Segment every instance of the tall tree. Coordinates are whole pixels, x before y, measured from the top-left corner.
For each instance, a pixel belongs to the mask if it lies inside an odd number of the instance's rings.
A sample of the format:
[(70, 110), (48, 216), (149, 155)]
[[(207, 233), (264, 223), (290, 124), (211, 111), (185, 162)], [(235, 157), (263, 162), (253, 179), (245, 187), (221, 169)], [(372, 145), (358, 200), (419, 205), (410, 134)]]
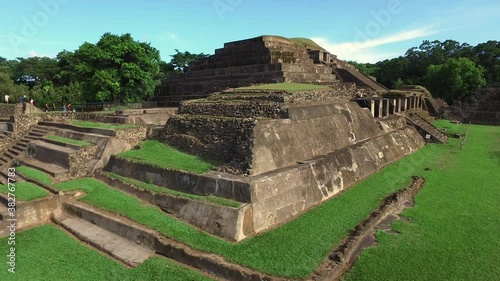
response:
[[(65, 71), (74, 70), (71, 81), (79, 83), (83, 89), (86, 101), (108, 101), (131, 102), (143, 100), (154, 93), (155, 86), (159, 84), (160, 74), (160, 56), (158, 50), (146, 43), (134, 41), (130, 34), (125, 34), (120, 36), (105, 32), (97, 44), (85, 43), (73, 54), (68, 52), (58, 54), (59, 64)], [(67, 85), (68, 75), (62, 71), (60, 79)]]
[(477, 65), (471, 60), (467, 58), (451, 58), (443, 64), (429, 66), (425, 79), (426, 85), (434, 96), (443, 98), (450, 102), (454, 99), (469, 93), (477, 88), (487, 85), (483, 75), (484, 70), (482, 66)]

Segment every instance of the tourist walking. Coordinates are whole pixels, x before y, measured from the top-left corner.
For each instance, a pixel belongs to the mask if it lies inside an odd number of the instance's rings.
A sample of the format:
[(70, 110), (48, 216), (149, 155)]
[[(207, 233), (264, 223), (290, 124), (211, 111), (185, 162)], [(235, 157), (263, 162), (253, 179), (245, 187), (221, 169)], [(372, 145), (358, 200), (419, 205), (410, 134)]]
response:
[(5, 103), (8, 104), (9, 102), (9, 95), (6, 94), (4, 97)]

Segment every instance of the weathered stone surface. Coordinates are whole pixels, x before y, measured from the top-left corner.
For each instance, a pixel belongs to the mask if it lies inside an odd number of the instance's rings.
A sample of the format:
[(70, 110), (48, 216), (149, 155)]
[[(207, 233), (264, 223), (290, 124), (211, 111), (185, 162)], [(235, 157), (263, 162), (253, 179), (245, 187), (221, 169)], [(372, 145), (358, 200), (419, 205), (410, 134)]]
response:
[(210, 56), (191, 65), (187, 72), (168, 82), (162, 88), (162, 95), (205, 95), (230, 88), (246, 86), (256, 84), (290, 82), (303, 83), (331, 83), (337, 80), (336, 76), (332, 72), (332, 68), (322, 64), (314, 64), (306, 48), (295, 44), (289, 39), (277, 36), (263, 36), (254, 38), (228, 43), (221, 49), (216, 50), (214, 55)]
[(500, 125), (500, 87), (495, 88), (490, 88), (480, 89), (475, 92), (454, 101), (453, 106), (446, 108), (445, 117), (463, 122), (464, 123), (469, 123), (489, 125)]
[(247, 179), (233, 175), (214, 172), (210, 172), (203, 175), (196, 175), (181, 171), (166, 170), (149, 165), (128, 161), (115, 156), (111, 156), (110, 160), (105, 170), (127, 177), (133, 178), (140, 181), (152, 183), (156, 185), (165, 187), (183, 192), (201, 195), (209, 195), (226, 198), (240, 202), (247, 203), (251, 203), (251, 193), (250, 186)]
[(178, 115), (170, 119), (165, 127), (164, 138), (169, 144), (180, 149), (209, 159), (213, 159), (221, 162), (220, 170), (236, 173), (245, 173), (250, 170), (251, 158), (251, 152), (253, 137), (253, 129), (256, 123), (255, 119), (225, 118), (221, 118), (198, 115)]
[(308, 160), (320, 155), (326, 154), (378, 135), (382, 133), (368, 111), (361, 109), (356, 103), (345, 103), (341, 104), (295, 107), (289, 109), (291, 119), (284, 120), (259, 121), (254, 131), (253, 155), (251, 175), (255, 175), (292, 165), (299, 161)]
[(254, 231), (258, 233), (279, 224), (287, 221), (311, 207), (330, 198), (353, 185), (357, 182), (376, 172), (388, 164), (416, 151), (425, 144), (423, 140), (413, 127), (406, 127), (400, 130), (395, 131), (358, 143), (309, 161), (303, 164), (283, 170), (254, 177), (251, 182), (255, 192), (252, 201), (254, 224)]
[(405, 127), (407, 124), (405, 117), (402, 115), (391, 115), (389, 117), (377, 120), (378, 125), (379, 124), (380, 128), (384, 130), (384, 132), (388, 132), (400, 129)]
[[(50, 194), (49, 197), (26, 202), (18, 202), (17, 205), (16, 217), (17, 219), (16, 230), (20, 231), (49, 223), (52, 213), (57, 209), (61, 207), (62, 203), (70, 199), (72, 196), (62, 196), (56, 195), (52, 196)], [(0, 237), (8, 236), (7, 228), (9, 222), (5, 218), (3, 221), (0, 221)], [(0, 195), (0, 205), (7, 205), (8, 200), (4, 196)]]

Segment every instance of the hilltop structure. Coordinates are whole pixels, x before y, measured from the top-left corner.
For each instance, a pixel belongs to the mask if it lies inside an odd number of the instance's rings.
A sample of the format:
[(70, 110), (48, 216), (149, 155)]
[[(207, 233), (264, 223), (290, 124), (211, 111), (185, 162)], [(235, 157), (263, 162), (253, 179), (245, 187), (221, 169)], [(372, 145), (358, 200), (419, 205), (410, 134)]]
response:
[(328, 85), (336, 85), (340, 82), (351, 82), (356, 84), (359, 88), (369, 92), (387, 91), (388, 89), (376, 82), (374, 78), (359, 72), (355, 67), (340, 60), (334, 55), (316, 45), (311, 44), (303, 45), (299, 41), (277, 36), (261, 36), (254, 38), (226, 43), (223, 48), (215, 50), (215, 54), (194, 63), (182, 74), (163, 85), (161, 94), (166, 100), (195, 98), (206, 96), (211, 93), (222, 91), (226, 89), (260, 84), (289, 82), (294, 83), (306, 83)]

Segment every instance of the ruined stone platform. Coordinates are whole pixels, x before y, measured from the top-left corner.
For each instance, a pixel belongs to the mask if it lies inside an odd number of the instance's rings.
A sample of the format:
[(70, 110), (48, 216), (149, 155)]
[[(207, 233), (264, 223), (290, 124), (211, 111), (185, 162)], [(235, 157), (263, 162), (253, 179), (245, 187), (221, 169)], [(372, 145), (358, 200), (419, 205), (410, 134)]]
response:
[(321, 64), (315, 64), (305, 47), (297, 44), (287, 38), (276, 36), (262, 36), (258, 37), (224, 44), (224, 48), (217, 49), (214, 55), (193, 63), (186, 72), (171, 80), (162, 86), (162, 95), (189, 95), (196, 96), (205, 95), (230, 88), (246, 86), (255, 84), (278, 83), (286, 82), (327, 84), (336, 82), (338, 80), (331, 67)]

